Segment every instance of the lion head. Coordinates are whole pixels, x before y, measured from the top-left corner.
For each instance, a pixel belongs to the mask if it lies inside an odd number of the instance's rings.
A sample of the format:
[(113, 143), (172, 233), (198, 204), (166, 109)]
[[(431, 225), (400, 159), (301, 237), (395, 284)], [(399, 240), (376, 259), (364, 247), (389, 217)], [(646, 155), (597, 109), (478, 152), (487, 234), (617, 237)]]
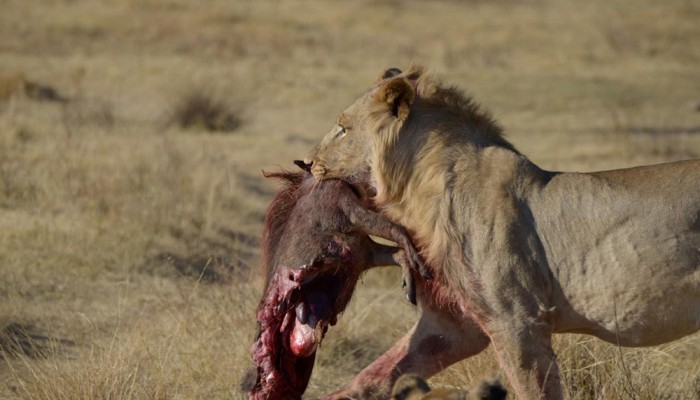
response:
[(392, 140), (408, 117), (416, 96), (415, 84), (423, 69), (413, 68), (405, 74), (394, 67), (385, 71), (373, 87), (340, 114), (336, 122), (318, 145), (314, 147), (305, 162), (312, 165), (310, 169), (317, 179), (350, 178), (370, 171), (373, 158), (378, 148)]
[[(378, 194), (376, 200), (381, 203), (390, 198), (397, 200), (404, 195), (409, 181), (418, 182), (425, 190), (434, 185), (437, 192), (444, 191), (443, 177), (436, 177), (435, 169), (451, 169), (445, 163), (451, 163), (455, 149), (459, 147), (462, 155), (476, 149), (496, 145), (516, 150), (503, 138), (501, 129), (488, 114), (456, 88), (444, 86), (425, 73), (422, 67), (412, 66), (404, 73), (394, 67), (385, 71), (371, 88), (340, 114), (333, 126), (317, 146), (313, 148), (305, 162), (310, 165), (313, 174), (318, 180), (336, 178), (351, 180), (359, 176), (367, 178)], [(423, 176), (417, 179), (416, 174)]]

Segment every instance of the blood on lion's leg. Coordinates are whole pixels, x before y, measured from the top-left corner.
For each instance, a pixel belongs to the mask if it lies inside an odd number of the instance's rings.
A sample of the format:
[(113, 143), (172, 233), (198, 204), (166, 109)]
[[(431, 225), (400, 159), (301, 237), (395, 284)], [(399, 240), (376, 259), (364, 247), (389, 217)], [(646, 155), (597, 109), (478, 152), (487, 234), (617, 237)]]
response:
[(422, 304), (422, 314), (420, 319), (409, 332), (390, 349), (362, 371), (344, 388), (325, 397), (325, 400), (355, 398), (388, 398), (395, 382), (402, 374), (411, 373), (427, 378), (439, 372), (450, 365), (481, 352), (489, 345), (489, 339), (474, 321), (464, 316), (457, 316), (446, 308), (439, 307), (435, 304)]

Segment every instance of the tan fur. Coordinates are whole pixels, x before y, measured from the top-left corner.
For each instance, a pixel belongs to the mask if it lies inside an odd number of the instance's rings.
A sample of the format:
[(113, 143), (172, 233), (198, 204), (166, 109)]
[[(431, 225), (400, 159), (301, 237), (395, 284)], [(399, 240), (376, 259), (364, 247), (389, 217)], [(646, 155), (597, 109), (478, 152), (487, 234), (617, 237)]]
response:
[(505, 399), (507, 393), (498, 380), (484, 380), (478, 383), (474, 388), (469, 391), (455, 388), (445, 388), (431, 389), (425, 380), (416, 374), (407, 374), (401, 376), (394, 385), (391, 396), (391, 400), (500, 400)]
[(391, 397), (392, 400), (418, 400), (420, 399), (431, 390), (426, 381), (417, 375), (413, 374), (407, 374), (401, 376), (396, 382), (392, 390)]
[[(430, 376), (449, 364), (481, 351), (490, 340), (518, 398), (562, 398), (557, 362), (550, 344), (552, 332), (582, 332), (622, 346), (644, 346), (668, 342), (700, 329), (700, 160), (587, 174), (550, 172), (540, 169), (508, 143), (491, 117), (456, 89), (443, 86), (416, 67), (404, 74), (388, 74), (341, 114), (339, 120), (346, 132), (339, 136), (337, 126), (311, 152), (312, 171), (318, 179), (370, 176), (377, 191), (376, 204), (388, 218), (406, 227), (415, 238), (435, 276), (434, 282), (423, 282), (418, 290), (424, 315), (411, 332), (338, 394), (377, 393), (387, 396), (390, 388), (381, 379), (392, 381), (400, 370)], [(421, 341), (441, 344), (440, 362), (432, 363), (429, 352), (421, 352)], [(457, 339), (460, 335), (475, 339), (466, 344)]]

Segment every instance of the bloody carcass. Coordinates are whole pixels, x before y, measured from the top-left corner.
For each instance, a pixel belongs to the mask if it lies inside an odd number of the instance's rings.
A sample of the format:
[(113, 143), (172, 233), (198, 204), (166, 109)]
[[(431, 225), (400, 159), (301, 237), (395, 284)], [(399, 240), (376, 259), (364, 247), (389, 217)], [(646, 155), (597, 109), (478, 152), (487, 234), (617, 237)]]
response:
[[(251, 351), (255, 368), (243, 384), (251, 399), (299, 399), (305, 390), (310, 378), (318, 346), (330, 326), (334, 325), (349, 301), (360, 275), (368, 268), (383, 265), (400, 265), (403, 270), (403, 281), (408, 300), (415, 303), (415, 291), (412, 271), (418, 271), (427, 279), (430, 275), (404, 229), (368, 209), (363, 191), (342, 180), (316, 181), (308, 171), (265, 173), (266, 177), (278, 178), (286, 185), (273, 199), (266, 214), (262, 242), (262, 261), (266, 284), (257, 312), (258, 334)], [(400, 247), (382, 245), (371, 240), (369, 234), (396, 242)], [(296, 164), (305, 169), (302, 162)]]

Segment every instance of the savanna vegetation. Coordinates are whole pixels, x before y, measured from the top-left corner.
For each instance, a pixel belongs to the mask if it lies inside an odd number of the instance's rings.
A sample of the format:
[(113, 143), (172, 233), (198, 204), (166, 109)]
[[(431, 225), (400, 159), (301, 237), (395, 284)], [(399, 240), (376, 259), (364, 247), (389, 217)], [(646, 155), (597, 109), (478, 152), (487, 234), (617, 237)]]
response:
[[(420, 62), (443, 80), (464, 88), (498, 118), (514, 145), (545, 169), (590, 171), (700, 157), (700, 5), (695, 1), (507, 1), (306, 1), (64, 0), (42, 1), (0, 0), (0, 399), (153, 399), (244, 398), (237, 385), (251, 364), (249, 353), (261, 287), (259, 236), (265, 208), (277, 186), (262, 177), (261, 170), (290, 169), (329, 128), (340, 111), (369, 86), (384, 68)], [(585, 336), (560, 336), (556, 347), (569, 399), (691, 399), (700, 397), (700, 337), (696, 335), (658, 348), (622, 349)], [(348, 310), (323, 343), (308, 392), (310, 399), (339, 387), (405, 333), (419, 313), (403, 299), (398, 268), (366, 273)], [(452, 367), (430, 380), (431, 386), (471, 386), (474, 379), (499, 373), (492, 354), (488, 352)]]

